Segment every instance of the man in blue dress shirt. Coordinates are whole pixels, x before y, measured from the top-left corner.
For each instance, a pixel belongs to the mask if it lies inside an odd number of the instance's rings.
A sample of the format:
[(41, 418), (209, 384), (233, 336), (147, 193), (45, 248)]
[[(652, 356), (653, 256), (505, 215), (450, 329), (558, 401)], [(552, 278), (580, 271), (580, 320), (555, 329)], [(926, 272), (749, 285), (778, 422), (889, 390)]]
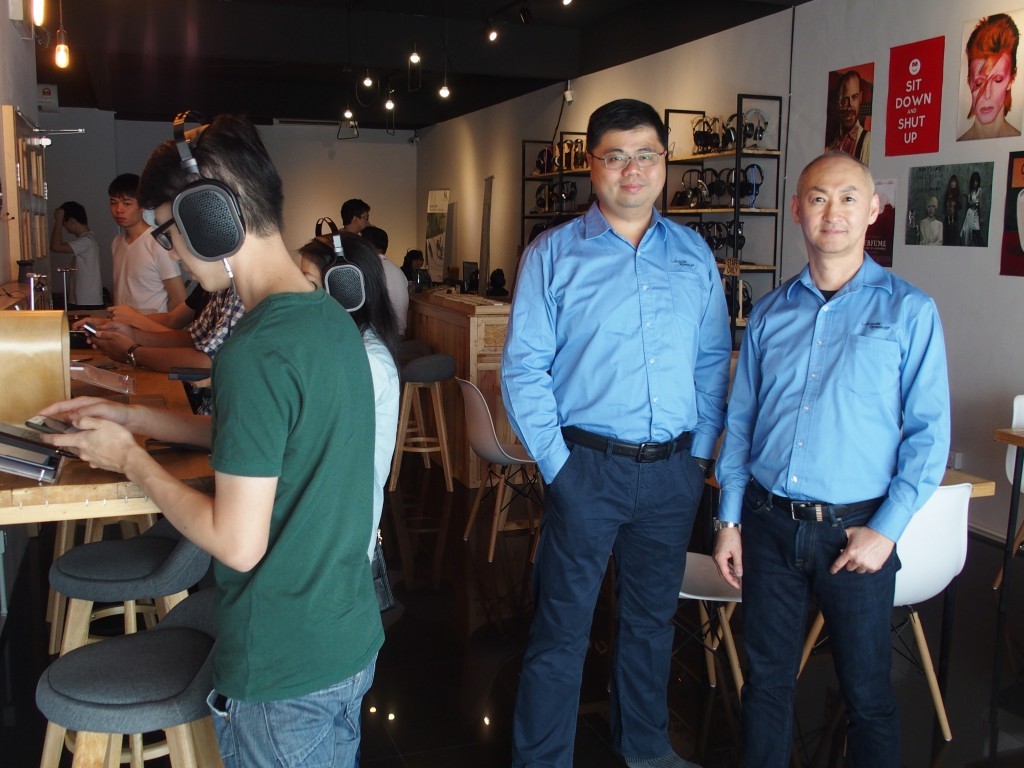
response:
[(584, 216), (543, 233), (526, 250), (517, 282), (502, 366), (503, 397), (513, 427), (536, 461), (546, 483), (545, 516), (534, 568), (535, 612), (519, 685), (514, 724), (514, 765), (571, 767), (580, 685), (593, 611), (610, 553), (615, 557), (618, 632), (613, 656), (610, 713), (614, 746), (630, 766), (688, 766), (672, 749), (668, 737), (667, 686), (676, 606), (693, 520), (723, 418), (731, 348), (724, 294), (713, 256), (697, 233), (661, 217), (653, 207), (665, 184), (667, 131), (658, 113), (642, 101), (620, 100), (602, 106), (591, 115), (587, 135), (592, 184), (597, 201)]
[(949, 442), (949, 394), (943, 334), (934, 302), (918, 289), (879, 266), (863, 252), (867, 227), (879, 214), (879, 202), (869, 170), (854, 158), (828, 153), (811, 162), (802, 173), (791, 206), (793, 218), (802, 227), (809, 263), (801, 272), (758, 302), (749, 317), (730, 399), (726, 434), (716, 472), (722, 488), (714, 557), (724, 580), (743, 589), (744, 628), (749, 670), (743, 696), (745, 766), (789, 766), (794, 692), (809, 596), (813, 594), (825, 618), (849, 723), (845, 766), (852, 768), (899, 766), (899, 721), (890, 681), (890, 626), (897, 561), (894, 545), (916, 511), (926, 502), (943, 477)]

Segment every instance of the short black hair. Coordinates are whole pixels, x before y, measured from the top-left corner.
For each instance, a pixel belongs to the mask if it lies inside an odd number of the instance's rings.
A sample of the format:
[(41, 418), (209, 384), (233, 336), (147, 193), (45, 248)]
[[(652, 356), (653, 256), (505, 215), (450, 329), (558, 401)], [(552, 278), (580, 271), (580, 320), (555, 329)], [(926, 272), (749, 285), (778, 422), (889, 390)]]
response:
[(108, 188), (108, 196), (112, 198), (119, 198), (126, 197), (136, 199), (138, 198), (138, 190), (140, 178), (138, 174), (126, 173), (118, 176), (111, 182)]
[(367, 226), (360, 231), (360, 235), (382, 254), (386, 254), (389, 244), (389, 237), (384, 229), (374, 226)]
[(364, 201), (360, 199), (349, 199), (342, 204), (340, 211), (343, 226), (347, 226), (353, 219), (369, 212), (371, 207)]
[(603, 136), (609, 131), (626, 131), (645, 126), (653, 128), (663, 148), (668, 147), (668, 130), (663, 120), (652, 106), (642, 101), (630, 99), (620, 99), (608, 103), (598, 108), (591, 114), (587, 129), (587, 143), (588, 151), (592, 151), (598, 147)]
[[(283, 230), (283, 185), (255, 126), (247, 117), (235, 115), (220, 115), (210, 123), (186, 134), (191, 150), (202, 176), (220, 181), (232, 190), (237, 197), (247, 232), (259, 236), (266, 236)], [(144, 169), (139, 186), (139, 201), (144, 208), (154, 208), (171, 201), (192, 179), (183, 168), (175, 141), (166, 141), (154, 150)]]
[(83, 225), (88, 225), (88, 219), (87, 214), (83, 205), (75, 201), (66, 201), (58, 207), (64, 211), (64, 220), (72, 219)]

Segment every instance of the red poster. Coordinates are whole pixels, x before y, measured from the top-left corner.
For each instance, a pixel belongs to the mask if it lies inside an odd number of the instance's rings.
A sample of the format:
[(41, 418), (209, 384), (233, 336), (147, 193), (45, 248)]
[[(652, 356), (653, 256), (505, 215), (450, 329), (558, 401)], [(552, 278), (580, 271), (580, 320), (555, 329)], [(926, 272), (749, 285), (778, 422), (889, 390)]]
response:
[(888, 106), (886, 118), (886, 156), (937, 152), (939, 148), (939, 136), (943, 71), (944, 36), (891, 48), (889, 71)]

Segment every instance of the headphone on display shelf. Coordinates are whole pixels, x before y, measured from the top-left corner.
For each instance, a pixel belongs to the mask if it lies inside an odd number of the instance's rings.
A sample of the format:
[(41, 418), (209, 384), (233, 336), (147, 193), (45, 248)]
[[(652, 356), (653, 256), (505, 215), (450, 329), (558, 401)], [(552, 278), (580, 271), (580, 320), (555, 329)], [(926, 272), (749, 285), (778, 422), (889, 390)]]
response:
[(731, 221), (726, 223), (727, 233), (727, 243), (734, 252), (739, 253), (745, 247), (745, 237), (743, 231), (743, 221)]
[[(188, 183), (172, 200), (172, 217), (188, 249), (196, 258), (206, 262), (221, 261), (234, 254), (242, 247), (246, 231), (238, 199), (234, 191), (220, 181), (202, 176), (192, 152), (198, 145), (207, 126), (198, 114), (185, 110), (176, 116), (173, 123), (174, 139), (183, 169), (188, 176)], [(183, 126), (189, 119), (202, 124), (194, 131), (190, 142)]]
[(693, 130), (693, 139), (696, 153), (711, 151), (719, 146), (720, 138), (718, 134), (713, 131), (713, 126), (710, 120), (704, 115), (698, 115), (692, 119), (691, 123)]
[(736, 126), (737, 114), (733, 113), (723, 124), (723, 128), (721, 142), (721, 148), (724, 150), (735, 144), (737, 140), (737, 131)]
[(753, 206), (762, 184), (764, 180), (764, 170), (758, 163), (752, 163), (742, 169), (742, 178), (740, 182), (740, 197), (751, 197), (750, 204), (753, 208)]
[[(341, 234), (333, 220), (328, 217), (322, 217), (316, 222), (315, 237), (319, 240), (329, 237), (335, 254), (335, 263), (324, 273), (323, 282), (326, 291), (349, 313), (355, 312), (364, 305), (366, 296), (364, 278), (361, 270), (354, 264), (347, 260), (341, 240)], [(329, 226), (329, 235), (323, 233), (323, 224)]]
[(714, 221), (705, 223), (705, 230), (704, 235), (709, 248), (714, 252), (722, 249), (727, 243), (727, 229), (724, 223), (720, 221)]
[(710, 191), (703, 179), (698, 178), (695, 185), (688, 190), (688, 206), (692, 209), (707, 207), (710, 203)]
[(702, 172), (702, 177), (711, 195), (717, 198), (723, 196), (727, 191), (726, 181), (721, 178), (721, 174), (716, 170), (712, 168), (705, 168)]
[(743, 145), (753, 147), (763, 139), (768, 123), (768, 118), (765, 112), (757, 107), (746, 111), (743, 116), (744, 124), (744, 135), (745, 141)]

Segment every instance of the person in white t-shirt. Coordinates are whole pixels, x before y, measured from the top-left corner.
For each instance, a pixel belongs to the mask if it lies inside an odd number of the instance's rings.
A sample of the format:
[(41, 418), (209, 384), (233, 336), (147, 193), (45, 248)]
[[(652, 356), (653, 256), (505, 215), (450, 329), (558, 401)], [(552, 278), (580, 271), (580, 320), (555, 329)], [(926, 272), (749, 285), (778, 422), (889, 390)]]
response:
[(137, 200), (138, 175), (134, 174), (121, 174), (108, 187), (111, 214), (115, 222), (123, 231), (114, 237), (112, 244), (114, 283), (114, 304), (129, 305), (146, 314), (171, 311), (185, 299), (185, 288), (179, 264), (168, 251), (160, 247), (148, 233), (153, 229), (143, 218), (143, 212)]
[(383, 229), (371, 225), (363, 228), (360, 235), (371, 244), (378, 255), (383, 267), (388, 295), (397, 320), (399, 337), (404, 338), (406, 332), (409, 302), (409, 294), (408, 281), (401, 268), (386, 256), (389, 240), (387, 233)]
[[(95, 234), (90, 230), (86, 211), (79, 202), (68, 201), (61, 204), (54, 212), (54, 222), (50, 238), (50, 253), (71, 255), (71, 266), (75, 271), (70, 286), (72, 296), (65, 296), (66, 307), (77, 309), (102, 309), (104, 306), (100, 268), (100, 250)], [(68, 240), (64, 239), (64, 230), (72, 237)]]

